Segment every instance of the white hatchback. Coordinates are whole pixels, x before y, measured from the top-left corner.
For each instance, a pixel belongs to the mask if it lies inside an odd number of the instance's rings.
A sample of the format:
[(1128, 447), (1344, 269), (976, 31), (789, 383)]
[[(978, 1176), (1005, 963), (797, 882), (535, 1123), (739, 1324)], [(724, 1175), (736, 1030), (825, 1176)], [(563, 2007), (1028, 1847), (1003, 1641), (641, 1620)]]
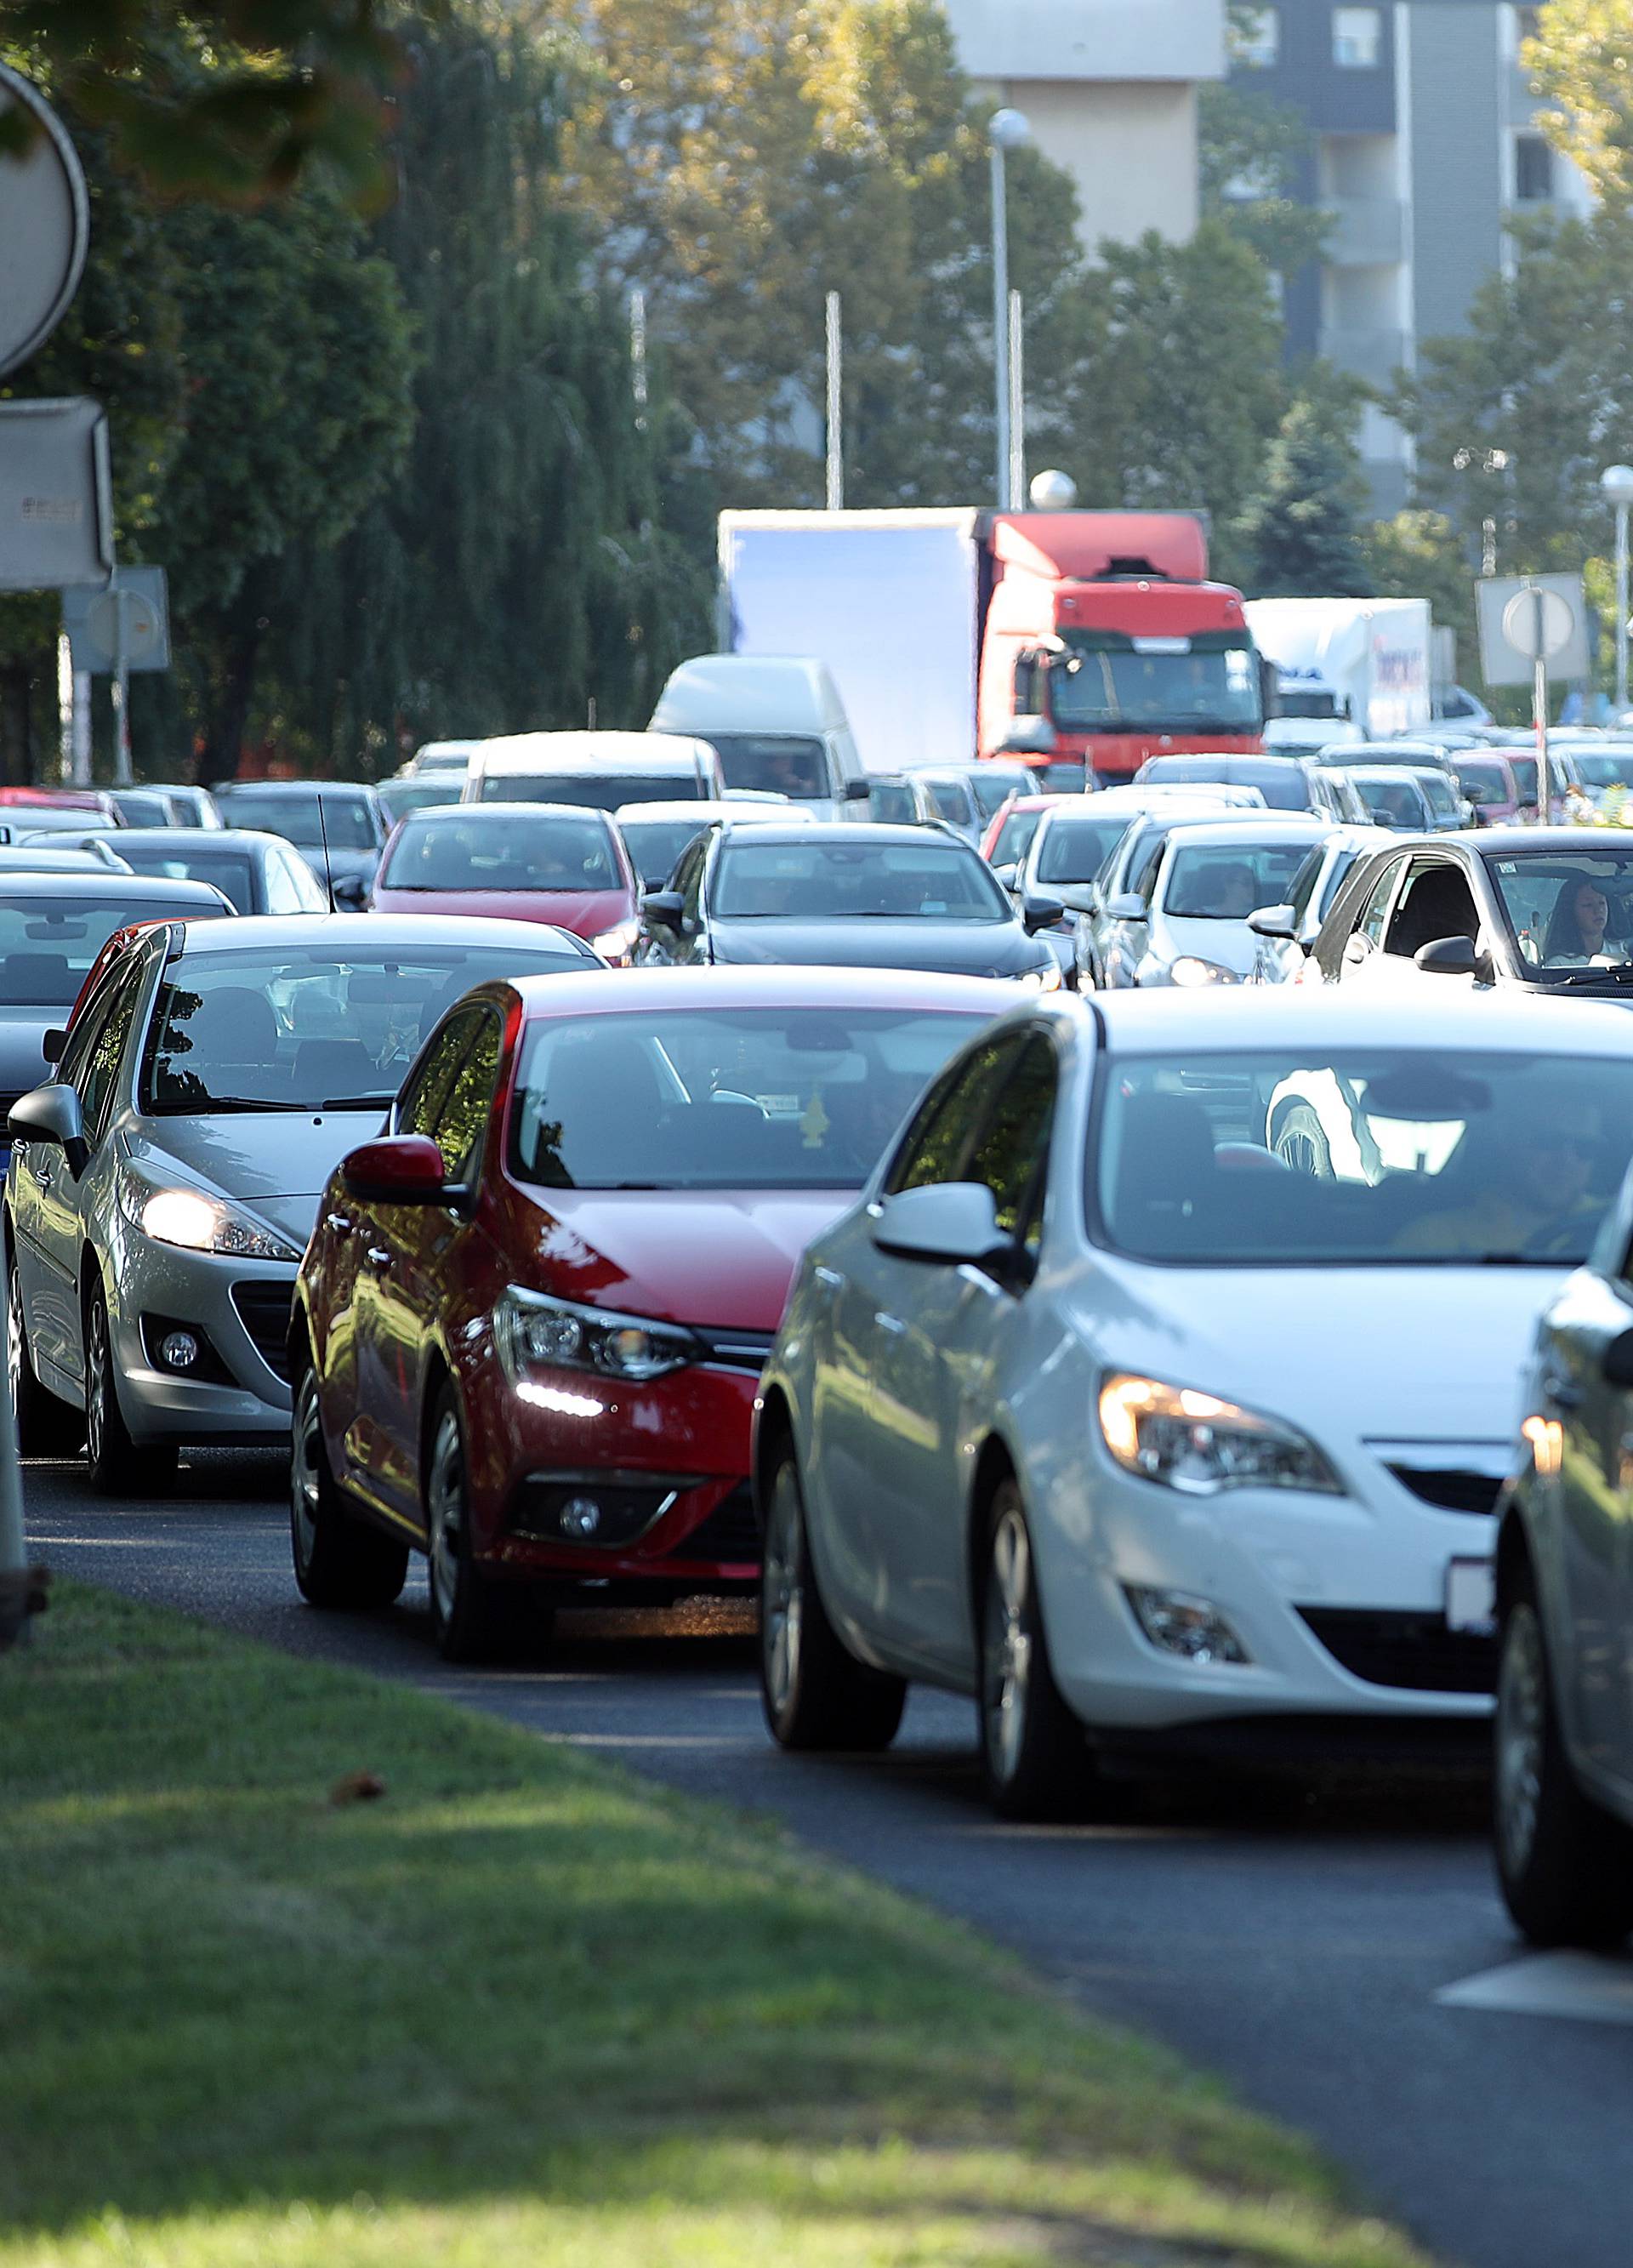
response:
[[(1292, 988), (1202, 998), (1180, 992), (1032, 1001), (964, 1049), (931, 1087), (859, 1202), (808, 1248), (764, 1377), (754, 1464), (765, 1540), (761, 1659), (768, 1719), (786, 1747), (878, 1747), (893, 1736), (912, 1679), (976, 1695), (989, 1787), (1006, 1814), (1045, 1812), (1091, 1769), (1085, 1747), (1138, 1749), (1158, 1734), (1262, 1748), (1280, 1719), (1330, 1749), (1345, 1738), (1475, 1731), (1490, 1711), (1493, 1512), (1517, 1440), (1522, 1367), (1536, 1310), (1586, 1251), (1620, 1179), (1633, 1119), (1633, 1027), (1620, 1009), (1502, 1001), (1371, 1001)], [(1294, 1138), (1315, 1086), (1342, 1096), (1375, 1174), (1338, 1174), (1329, 1145)]]

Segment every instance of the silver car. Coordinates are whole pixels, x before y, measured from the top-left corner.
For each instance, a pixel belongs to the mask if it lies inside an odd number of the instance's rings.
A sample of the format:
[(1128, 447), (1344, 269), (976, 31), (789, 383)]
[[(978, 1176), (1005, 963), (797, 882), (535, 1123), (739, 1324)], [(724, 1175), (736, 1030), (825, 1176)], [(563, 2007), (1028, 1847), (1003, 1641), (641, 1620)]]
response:
[(73, 1022), (55, 1079), (19, 1097), (10, 1115), (13, 1154), (4, 1199), (10, 1364), (24, 1453), (63, 1451), (83, 1429), (92, 1484), (107, 1494), (149, 1489), (166, 1476), (183, 1442), (275, 1443), (287, 1437), (291, 1414), (284, 1344), (295, 1274), (327, 1180), (342, 1156), (378, 1126), (431, 1026), (472, 986), (495, 976), (604, 967), (583, 942), (546, 924), (455, 917), (307, 916), (158, 925), (108, 968)]

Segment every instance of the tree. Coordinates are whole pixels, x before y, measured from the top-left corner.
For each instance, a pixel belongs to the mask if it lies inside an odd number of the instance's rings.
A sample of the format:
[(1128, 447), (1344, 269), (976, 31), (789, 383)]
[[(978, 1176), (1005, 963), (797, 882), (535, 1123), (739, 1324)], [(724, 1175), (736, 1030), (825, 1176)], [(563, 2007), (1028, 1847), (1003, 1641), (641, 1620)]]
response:
[(1365, 389), (1331, 372), (1313, 374), (1289, 404), (1266, 458), (1263, 485), (1241, 520), (1239, 534), (1252, 563), (1247, 571), (1255, 596), (1368, 596), (1374, 589), (1358, 529), (1367, 490), (1354, 433)]
[(1468, 554), (1452, 520), (1440, 512), (1411, 507), (1362, 529), (1361, 549), (1373, 589), (1379, 596), (1427, 599), (1435, 624), (1453, 629), (1457, 641), (1459, 674), (1467, 681), (1478, 674), (1473, 570)]
[(1537, 12), (1537, 31), (1522, 44), (1521, 60), (1541, 94), (1554, 107), (1541, 113), (1538, 122), (1549, 141), (1583, 171), (1597, 197), (1614, 213), (1625, 213), (1633, 200), (1633, 74), (1628, 64), (1633, 51), (1633, 0), (1551, 0)]

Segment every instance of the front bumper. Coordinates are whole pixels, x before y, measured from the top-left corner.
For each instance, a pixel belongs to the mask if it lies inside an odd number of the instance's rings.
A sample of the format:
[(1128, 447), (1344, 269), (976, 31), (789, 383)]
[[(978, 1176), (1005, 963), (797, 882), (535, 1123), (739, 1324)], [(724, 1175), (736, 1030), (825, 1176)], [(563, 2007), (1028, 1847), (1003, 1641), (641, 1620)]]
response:
[[(167, 1246), (127, 1230), (112, 1258), (110, 1323), (121, 1410), (132, 1437), (143, 1442), (276, 1444), (287, 1439), (292, 1418), (285, 1342), (297, 1270), (294, 1263), (249, 1260)], [(189, 1373), (165, 1367), (158, 1352), (165, 1328), (179, 1325), (200, 1337), (202, 1359)]]

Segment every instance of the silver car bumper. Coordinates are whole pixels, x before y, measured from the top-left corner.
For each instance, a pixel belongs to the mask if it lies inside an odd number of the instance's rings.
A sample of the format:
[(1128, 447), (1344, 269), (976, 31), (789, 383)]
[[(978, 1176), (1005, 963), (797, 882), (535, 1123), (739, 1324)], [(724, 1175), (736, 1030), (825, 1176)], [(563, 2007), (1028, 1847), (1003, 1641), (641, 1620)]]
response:
[[(109, 1316), (120, 1404), (128, 1429), (137, 1441), (274, 1443), (288, 1437), (291, 1421), (291, 1392), (285, 1375), (284, 1340), (298, 1264), (191, 1251), (127, 1233), (109, 1277), (114, 1287)], [(188, 1329), (200, 1343), (200, 1361), (188, 1373), (165, 1366), (158, 1350), (166, 1329)]]

